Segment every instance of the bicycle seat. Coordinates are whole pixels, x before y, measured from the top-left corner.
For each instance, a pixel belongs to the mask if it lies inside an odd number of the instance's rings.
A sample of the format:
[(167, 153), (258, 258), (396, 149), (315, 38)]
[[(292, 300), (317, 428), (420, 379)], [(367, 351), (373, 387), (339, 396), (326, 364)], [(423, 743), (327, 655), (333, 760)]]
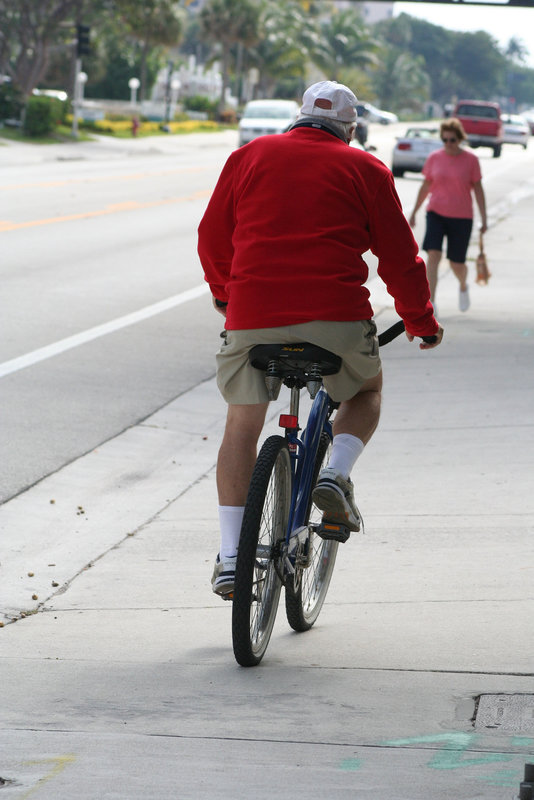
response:
[(319, 346), (304, 342), (304, 343), (257, 345), (249, 351), (249, 360), (252, 366), (263, 371), (267, 371), (270, 362), (276, 361), (279, 368), (278, 374), (282, 377), (290, 375), (296, 371), (306, 374), (312, 371), (312, 366), (314, 373), (319, 372), (322, 376), (335, 374), (339, 371), (342, 363), (341, 357)]

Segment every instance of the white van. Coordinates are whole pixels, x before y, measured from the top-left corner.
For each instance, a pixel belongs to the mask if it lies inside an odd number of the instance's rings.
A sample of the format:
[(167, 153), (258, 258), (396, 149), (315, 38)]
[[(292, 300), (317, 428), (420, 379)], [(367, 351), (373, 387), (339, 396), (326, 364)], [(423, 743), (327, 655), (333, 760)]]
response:
[(271, 99), (273, 100), (258, 100), (250, 101), (246, 104), (243, 115), (239, 123), (239, 147), (262, 135), (283, 133), (296, 121), (299, 111), (299, 106), (295, 101), (287, 100)]

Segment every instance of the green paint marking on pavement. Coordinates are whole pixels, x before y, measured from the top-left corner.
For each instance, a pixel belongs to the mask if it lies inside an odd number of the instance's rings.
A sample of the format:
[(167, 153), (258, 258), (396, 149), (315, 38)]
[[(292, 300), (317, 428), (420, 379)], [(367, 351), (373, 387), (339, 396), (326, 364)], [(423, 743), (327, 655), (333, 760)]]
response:
[(500, 762), (510, 762), (511, 756), (503, 754), (493, 753), (489, 753), (476, 758), (464, 758), (463, 751), (442, 750), (427, 764), (431, 768), (443, 770), (450, 769), (454, 769), (477, 766), (485, 764)]
[(511, 738), (511, 745), (521, 747), (534, 747), (534, 738), (517, 736)]
[(387, 741), (385, 744), (391, 746), (409, 746), (417, 744), (426, 744), (435, 743), (442, 744), (442, 748), (454, 750), (465, 750), (473, 741), (476, 737), (476, 734), (460, 732), (450, 732), (446, 733), (406, 738)]
[(393, 740), (386, 743), (391, 746), (404, 746), (420, 744), (441, 744), (441, 748), (426, 765), (430, 768), (444, 770), (464, 768), (499, 762), (507, 762), (511, 760), (511, 755), (496, 753), (490, 753), (474, 758), (465, 758), (464, 754), (467, 749), (478, 738), (476, 734), (470, 734), (459, 732), (449, 733), (403, 739)]
[(362, 761), (357, 758), (348, 758), (343, 760), (340, 765), (340, 769), (347, 771), (354, 771), (360, 769), (362, 765)]

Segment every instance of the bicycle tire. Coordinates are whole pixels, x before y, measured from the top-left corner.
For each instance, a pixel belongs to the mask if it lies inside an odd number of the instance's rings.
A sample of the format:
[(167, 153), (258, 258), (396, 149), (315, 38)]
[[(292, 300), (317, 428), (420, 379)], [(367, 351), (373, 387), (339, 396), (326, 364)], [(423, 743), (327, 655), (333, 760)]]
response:
[[(292, 629), (298, 632), (304, 632), (310, 629), (317, 619), (324, 603), (331, 579), (335, 563), (338, 547), (338, 542), (331, 540), (325, 540), (310, 530), (309, 536), (310, 560), (309, 566), (301, 570), (296, 586), (290, 583), (286, 584), (285, 601), (287, 620)], [(312, 484), (312, 488), (315, 484), (320, 470), (327, 461), (330, 439), (327, 434), (323, 433), (320, 440), (315, 463)], [(310, 495), (306, 521), (308, 525), (320, 521), (322, 514), (313, 503)]]
[(291, 465), (288, 447), (285, 438), (280, 436), (271, 436), (265, 442), (261, 449), (253, 471), (245, 508), (237, 555), (232, 615), (232, 635), (234, 655), (240, 666), (254, 666), (259, 664), (264, 655), (270, 640), (278, 608), (281, 589), (280, 569), (276, 563), (277, 553), (277, 544), (285, 539), (290, 508), (291, 494)]

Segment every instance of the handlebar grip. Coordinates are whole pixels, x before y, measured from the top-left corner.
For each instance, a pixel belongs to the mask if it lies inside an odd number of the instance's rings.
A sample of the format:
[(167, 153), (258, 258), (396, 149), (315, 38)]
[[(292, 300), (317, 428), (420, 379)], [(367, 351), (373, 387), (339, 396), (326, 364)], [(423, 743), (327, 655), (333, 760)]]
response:
[[(391, 327), (384, 331), (378, 336), (379, 346), (383, 346), (391, 341), (402, 333), (406, 329), (403, 320), (399, 320), (391, 326)], [(438, 339), (437, 335), (429, 335), (420, 337), (425, 343), (430, 344), (436, 343)]]
[(388, 343), (401, 334), (405, 330), (405, 326), (403, 320), (398, 320), (397, 322), (378, 336), (379, 346), (383, 346)]

